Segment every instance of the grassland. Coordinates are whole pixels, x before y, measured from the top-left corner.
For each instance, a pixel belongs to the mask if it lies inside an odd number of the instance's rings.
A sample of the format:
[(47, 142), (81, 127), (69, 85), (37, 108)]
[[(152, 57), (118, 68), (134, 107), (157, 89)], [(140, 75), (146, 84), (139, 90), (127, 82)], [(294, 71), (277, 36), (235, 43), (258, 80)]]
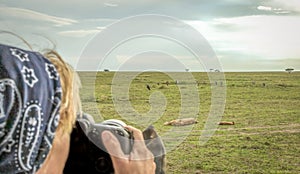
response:
[[(300, 173), (300, 72), (295, 72), (290, 74), (283, 72), (258, 72), (246, 73), (225, 73), (226, 81), (226, 100), (225, 111), (222, 117), (223, 121), (234, 121), (236, 125), (228, 126), (219, 126), (215, 133), (205, 145), (199, 145), (199, 139), (210, 110), (211, 100), (211, 91), (212, 87), (206, 73), (192, 73), (197, 83), (187, 83), (184, 85), (196, 85), (200, 98), (200, 108), (199, 113), (191, 117), (196, 117), (199, 123), (195, 125), (184, 141), (167, 153), (167, 173), (296, 173)], [(160, 135), (172, 130), (173, 127), (163, 126), (163, 122), (178, 118), (181, 102), (181, 96), (178, 85), (175, 84), (175, 79), (171, 79), (167, 74), (156, 72), (149, 72), (140, 74), (133, 79), (129, 85), (129, 101), (136, 113), (147, 113), (151, 107), (149, 100), (149, 96), (155, 92), (160, 92), (165, 96), (167, 104), (162, 115), (152, 122)], [(81, 72), (80, 75), (83, 82), (82, 98), (84, 108), (91, 112), (90, 108), (94, 103), (104, 119), (113, 118), (121, 119), (128, 123), (128, 120), (124, 119), (116, 110), (113, 100), (114, 95), (111, 91), (112, 87), (118, 84), (113, 83), (114, 73), (110, 72), (88, 73)], [(130, 123), (142, 129), (146, 126), (145, 125)], [(146, 86), (147, 84), (151, 86), (151, 90), (147, 90)], [(91, 91), (95, 92), (93, 98)], [(128, 114), (133, 111), (127, 110)], [(95, 80), (91, 77), (95, 75)]]

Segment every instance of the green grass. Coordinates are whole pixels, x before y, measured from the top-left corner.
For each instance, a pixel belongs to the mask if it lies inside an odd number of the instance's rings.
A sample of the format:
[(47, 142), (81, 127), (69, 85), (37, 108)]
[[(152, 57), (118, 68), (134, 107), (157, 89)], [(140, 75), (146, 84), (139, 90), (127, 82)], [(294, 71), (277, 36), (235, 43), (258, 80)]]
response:
[[(226, 81), (226, 103), (222, 121), (233, 121), (237, 124), (230, 126), (220, 126), (210, 140), (203, 145), (199, 145), (199, 139), (210, 110), (212, 89), (206, 73), (192, 73), (198, 84), (192, 83), (188, 80), (182, 82), (181, 88), (196, 86), (200, 97), (200, 110), (197, 114), (190, 113), (192, 117), (197, 117), (199, 123), (194, 126), (182, 143), (176, 144), (176, 137), (187, 131), (189, 127), (177, 127), (177, 132), (170, 135), (168, 143), (173, 144), (177, 147), (167, 152), (167, 173), (296, 173), (300, 173), (300, 72), (295, 72), (290, 74), (283, 72), (261, 72), (246, 73), (225, 73)], [(95, 99), (96, 107), (104, 119), (118, 118), (143, 130), (147, 124), (153, 124), (161, 136), (173, 130), (171, 126), (163, 126), (163, 122), (178, 118), (181, 104), (180, 86), (175, 84), (175, 80), (163, 73), (155, 72), (141, 73), (129, 82), (129, 100), (120, 93), (118, 101), (131, 103), (134, 112), (123, 107), (126, 116), (130, 115), (141, 123), (145, 120), (145, 124), (138, 124), (131, 122), (117, 111), (112, 99), (113, 95), (110, 89), (117, 87), (118, 83), (112, 84), (115, 73), (111, 72), (101, 72), (96, 74), (95, 87)], [(146, 114), (151, 107), (149, 99), (156, 92), (160, 92), (165, 97), (167, 104), (163, 111), (153, 112), (154, 119)], [(88, 80), (92, 74), (83, 71), (80, 75), (83, 83), (82, 97), (84, 109), (89, 109), (93, 102), (92, 94), (87, 94), (90, 90)], [(146, 83), (152, 87), (150, 91), (146, 89)], [(185, 77), (185, 73), (174, 74)], [(191, 98), (194, 94), (187, 94), (187, 98)], [(129, 78), (130, 72), (122, 78)], [(157, 106), (163, 105), (159, 102)], [(168, 80), (169, 85), (165, 84)]]

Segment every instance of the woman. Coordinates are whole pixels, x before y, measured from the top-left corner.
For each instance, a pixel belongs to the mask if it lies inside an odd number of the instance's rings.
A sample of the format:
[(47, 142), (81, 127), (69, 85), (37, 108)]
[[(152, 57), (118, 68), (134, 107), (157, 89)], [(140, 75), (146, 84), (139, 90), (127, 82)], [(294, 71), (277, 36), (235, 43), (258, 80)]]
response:
[[(63, 61), (59, 54), (52, 50), (49, 50), (43, 55), (37, 52), (28, 51), (14, 47), (0, 44), (0, 173), (27, 173), (50, 174), (58, 174), (63, 172), (64, 166), (68, 155), (70, 143), (70, 135), (76, 118), (76, 114), (80, 113), (79, 84), (79, 80), (76, 74), (70, 66)], [(153, 156), (143, 142), (143, 136), (141, 131), (128, 125), (127, 129), (133, 132), (135, 139), (133, 149), (130, 155), (123, 154), (119, 143), (114, 135), (107, 131), (103, 132), (102, 136), (105, 145), (111, 156), (114, 165), (115, 173), (154, 173), (155, 169), (155, 164), (153, 161)]]

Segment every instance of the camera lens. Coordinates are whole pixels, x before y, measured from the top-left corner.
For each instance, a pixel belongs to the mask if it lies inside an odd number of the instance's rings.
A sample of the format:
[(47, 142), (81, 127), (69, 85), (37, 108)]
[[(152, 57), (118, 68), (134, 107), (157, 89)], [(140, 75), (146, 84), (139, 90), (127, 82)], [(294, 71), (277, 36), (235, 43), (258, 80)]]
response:
[(95, 167), (96, 171), (98, 171), (100, 173), (105, 173), (110, 172), (108, 171), (112, 169), (112, 164), (110, 160), (103, 157), (99, 157), (95, 162)]

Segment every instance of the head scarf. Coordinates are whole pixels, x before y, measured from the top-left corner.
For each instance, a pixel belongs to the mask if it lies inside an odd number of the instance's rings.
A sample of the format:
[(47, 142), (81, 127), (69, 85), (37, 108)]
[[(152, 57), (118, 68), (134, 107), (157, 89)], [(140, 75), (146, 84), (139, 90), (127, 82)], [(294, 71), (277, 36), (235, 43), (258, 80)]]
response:
[(61, 89), (59, 76), (53, 64), (37, 52), (26, 51), (18, 48), (0, 44), (0, 173), (35, 173), (41, 166), (50, 150), (56, 128), (57, 128), (59, 120), (59, 112), (61, 100)]

